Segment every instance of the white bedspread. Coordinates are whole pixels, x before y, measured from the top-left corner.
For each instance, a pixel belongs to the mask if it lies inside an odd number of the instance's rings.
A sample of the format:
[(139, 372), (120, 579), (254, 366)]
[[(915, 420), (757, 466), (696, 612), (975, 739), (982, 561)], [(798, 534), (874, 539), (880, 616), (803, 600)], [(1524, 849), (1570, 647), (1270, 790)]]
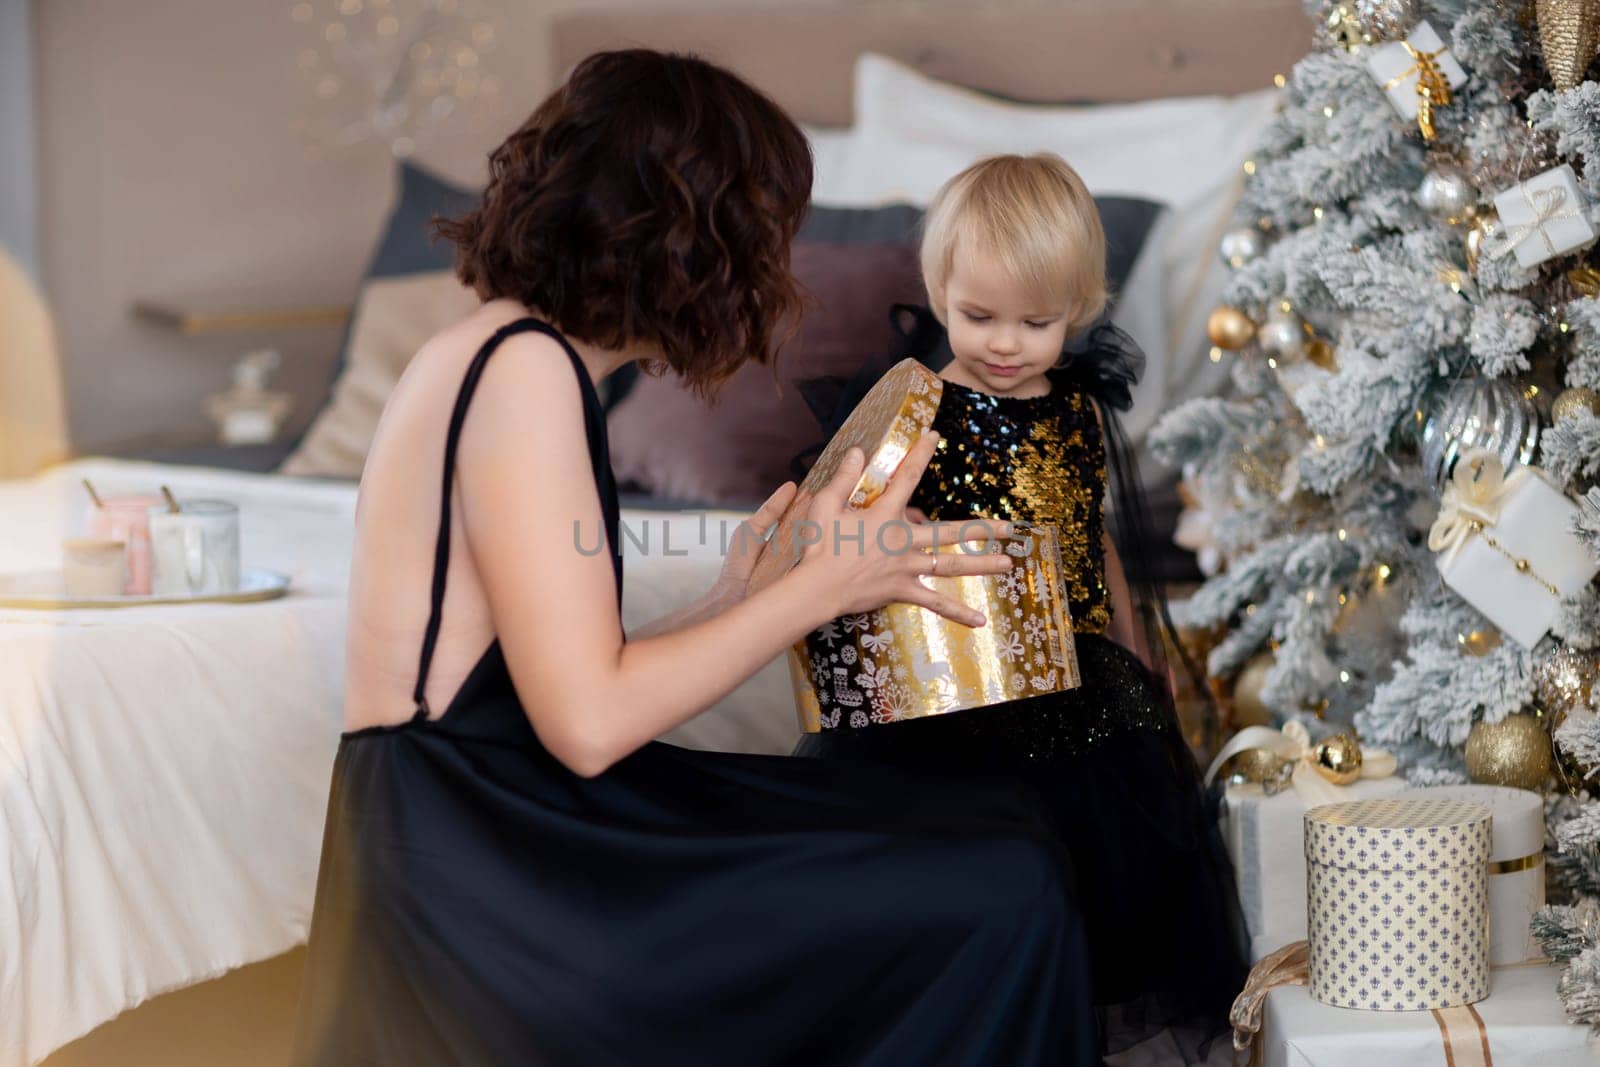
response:
[[(30, 1064), (144, 999), (280, 953), (303, 941), (309, 920), (331, 765), (339, 733), (345, 597), (355, 497), (353, 487), (265, 476), (90, 459), (58, 468), (32, 481), (0, 483), (0, 572), (56, 566), (60, 537), (82, 530), (84, 475), (104, 492), (147, 491), (164, 481), (181, 495), (223, 497), (240, 503), (244, 564), (289, 572), (291, 595), (266, 603), (43, 613), (0, 609), (0, 1063), (0, 1067)], [(645, 551), (625, 535), (625, 621), (630, 627), (686, 603), (708, 586), (719, 567), (716, 513), (701, 544), (699, 516), (625, 511), (624, 524), (653, 540)], [(788, 751), (797, 735), (786, 669), (780, 659), (724, 701), (668, 739), (691, 746), (766, 752)], [(671, 549), (685, 556), (661, 554), (663, 524), (671, 524)]]

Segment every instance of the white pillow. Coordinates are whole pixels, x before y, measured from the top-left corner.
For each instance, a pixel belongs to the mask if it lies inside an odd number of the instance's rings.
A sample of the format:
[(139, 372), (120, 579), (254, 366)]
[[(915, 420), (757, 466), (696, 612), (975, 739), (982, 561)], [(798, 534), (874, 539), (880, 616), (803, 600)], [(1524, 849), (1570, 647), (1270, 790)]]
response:
[(860, 133), (925, 144), (969, 147), (981, 153), (1054, 151), (1070, 161), (1095, 193), (1138, 195), (1163, 202), (1181, 210), (1203, 197), (1210, 189), (1233, 178), (1276, 105), (1278, 91), (1270, 88), (1234, 97), (1214, 96), (1179, 97), (1118, 104), (1061, 107), (1009, 103), (932, 79), (888, 57), (864, 52), (855, 66), (856, 128)]

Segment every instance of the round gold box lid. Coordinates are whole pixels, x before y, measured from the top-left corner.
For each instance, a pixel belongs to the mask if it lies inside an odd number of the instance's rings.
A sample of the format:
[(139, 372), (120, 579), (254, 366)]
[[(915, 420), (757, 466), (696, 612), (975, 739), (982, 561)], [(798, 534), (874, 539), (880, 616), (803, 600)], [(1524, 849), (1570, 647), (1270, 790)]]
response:
[(797, 565), (802, 547), (796, 543), (799, 529), (816, 494), (833, 478), (849, 447), (860, 447), (867, 462), (849, 499), (852, 507), (868, 507), (879, 497), (917, 439), (930, 428), (942, 394), (942, 379), (913, 358), (907, 358), (894, 365), (871, 389), (836, 432), (802, 482), (755, 565), (748, 588), (752, 593), (770, 584)]

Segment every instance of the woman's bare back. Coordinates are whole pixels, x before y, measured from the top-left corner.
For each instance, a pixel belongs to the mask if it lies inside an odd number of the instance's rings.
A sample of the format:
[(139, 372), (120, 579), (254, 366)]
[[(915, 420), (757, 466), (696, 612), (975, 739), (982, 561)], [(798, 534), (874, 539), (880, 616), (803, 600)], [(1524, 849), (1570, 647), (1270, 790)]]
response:
[[(475, 352), (495, 330), (529, 313), (514, 301), (492, 301), (429, 340), (411, 361), (386, 403), (361, 477), (347, 617), (344, 718), (346, 730), (404, 721), (416, 713), (412, 696), (427, 622), (446, 435), (454, 401)], [(425, 695), (433, 715), (437, 718), (495, 637), (486, 596), (463, 535), (459, 498), (451, 506), (452, 549), (448, 565), (444, 612)]]

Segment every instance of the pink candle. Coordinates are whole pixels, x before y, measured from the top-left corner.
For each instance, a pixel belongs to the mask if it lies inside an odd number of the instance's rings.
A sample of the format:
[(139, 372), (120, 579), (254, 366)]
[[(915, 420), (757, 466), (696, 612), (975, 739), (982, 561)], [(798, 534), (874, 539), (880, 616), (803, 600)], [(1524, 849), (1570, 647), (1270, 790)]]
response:
[(126, 570), (127, 580), (124, 590), (125, 595), (150, 595), (152, 579), (152, 558), (148, 516), (150, 506), (165, 503), (158, 494), (102, 496), (102, 507), (90, 504), (88, 514), (89, 537), (124, 541), (126, 548)]

